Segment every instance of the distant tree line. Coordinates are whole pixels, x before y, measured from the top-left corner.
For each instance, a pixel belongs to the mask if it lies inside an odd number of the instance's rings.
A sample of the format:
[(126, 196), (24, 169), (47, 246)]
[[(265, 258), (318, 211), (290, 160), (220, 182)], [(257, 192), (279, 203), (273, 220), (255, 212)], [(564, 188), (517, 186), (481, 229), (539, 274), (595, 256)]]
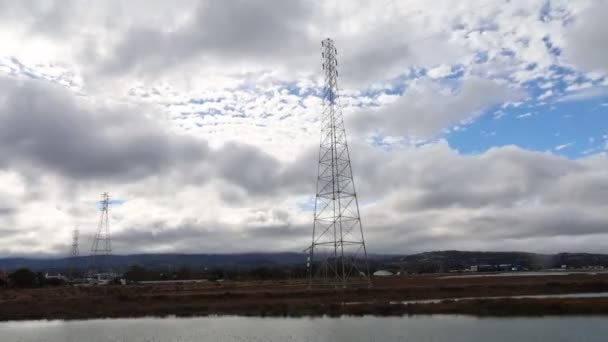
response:
[[(306, 267), (298, 265), (286, 266), (264, 266), (249, 268), (242, 267), (240, 268), (222, 268), (218, 267), (208, 268), (200, 267), (196, 268), (184, 267), (180, 267), (174, 270), (170, 270), (154, 268), (149, 268), (139, 265), (132, 265), (122, 274), (122, 278), (130, 282), (151, 281), (188, 280), (204, 279), (213, 281), (222, 279), (227, 280), (272, 280), (305, 279), (307, 275)], [(66, 280), (54, 278), (48, 280), (42, 272), (34, 272), (27, 268), (20, 268), (11, 273), (4, 279), (0, 277), (0, 288), (4, 287), (17, 288), (33, 288), (38, 287), (67, 285)], [(77, 276), (71, 278), (79, 279), (83, 275), (79, 273)]]
[(124, 274), (124, 278), (129, 281), (150, 281), (173, 280), (191, 280), (198, 279), (217, 280), (221, 279), (234, 280), (259, 280), (282, 279), (294, 279), (306, 277), (306, 271), (305, 267), (297, 266), (283, 266), (257, 267), (248, 269), (242, 268), (222, 268), (216, 267), (208, 269), (195, 269), (187, 267), (181, 267), (173, 271), (153, 269), (148, 269), (138, 265), (131, 265)]
[(21, 288), (30, 288), (50, 286), (60, 286), (66, 283), (61, 279), (46, 279), (45, 275), (41, 272), (34, 272), (27, 268), (20, 268), (10, 273), (6, 279), (0, 278), (0, 287)]

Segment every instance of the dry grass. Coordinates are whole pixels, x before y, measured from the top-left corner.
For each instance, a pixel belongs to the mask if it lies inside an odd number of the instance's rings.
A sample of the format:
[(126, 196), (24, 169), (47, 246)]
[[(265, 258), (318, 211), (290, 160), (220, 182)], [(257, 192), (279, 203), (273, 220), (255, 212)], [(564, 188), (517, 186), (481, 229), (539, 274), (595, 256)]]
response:
[(375, 280), (373, 288), (349, 288), (345, 289), (319, 288), (308, 290), (303, 282), (287, 281), (204, 283), (50, 288), (17, 290), (13, 289), (0, 290), (0, 320), (41, 319), (62, 319), (180, 315), (234, 314), (245, 315), (315, 315), (366, 314), (389, 315), (439, 313), (454, 313), (480, 315), (604, 314), (608, 313), (608, 299), (504, 299), (464, 301), (460, 302), (450, 301), (434, 304), (390, 305), (390, 301), (437, 298), (526, 295), (608, 291), (608, 275), (571, 275), (565, 276), (498, 277), (442, 279), (436, 276), (413, 276)]

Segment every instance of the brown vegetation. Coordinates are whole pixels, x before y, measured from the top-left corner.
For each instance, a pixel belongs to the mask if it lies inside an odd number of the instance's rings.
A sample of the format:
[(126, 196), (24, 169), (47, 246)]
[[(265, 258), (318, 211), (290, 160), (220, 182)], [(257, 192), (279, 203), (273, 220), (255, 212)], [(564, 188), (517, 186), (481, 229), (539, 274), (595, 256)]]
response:
[(444, 301), (432, 304), (390, 304), (391, 301), (402, 301), (419, 299), (571, 293), (586, 292), (608, 292), (608, 275), (569, 275), (561, 276), (473, 277), (444, 279), (438, 276), (414, 276), (376, 279), (373, 288), (315, 288), (309, 291), (301, 281), (285, 281), (161, 284), (142, 285), (75, 287), (0, 290), (0, 320), (47, 319), (66, 319), (179, 315), (237, 314), (242, 315), (314, 315), (367, 314), (388, 315), (450, 313), (483, 315), (608, 314), (608, 298), (584, 299), (483, 299), (463, 301)]

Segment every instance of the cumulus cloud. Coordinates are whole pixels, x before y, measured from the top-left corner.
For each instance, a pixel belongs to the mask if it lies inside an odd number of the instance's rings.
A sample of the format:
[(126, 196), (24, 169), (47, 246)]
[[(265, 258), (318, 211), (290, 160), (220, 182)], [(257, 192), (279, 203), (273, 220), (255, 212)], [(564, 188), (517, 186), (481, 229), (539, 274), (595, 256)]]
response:
[(122, 73), (130, 71), (153, 72), (158, 73), (164, 70), (187, 62), (196, 57), (200, 58), (199, 63), (229, 59), (233, 62), (270, 61), (288, 58), (293, 59), (303, 54), (310, 55), (305, 51), (315, 51), (311, 47), (312, 42), (306, 32), (306, 24), (312, 14), (311, 3), (299, 0), (279, 3), (272, 6), (260, 1), (230, 1), (224, 4), (212, 1), (198, 3), (194, 8), (193, 15), (182, 23), (168, 23), (163, 26), (135, 27), (128, 30), (108, 52), (92, 56), (100, 60), (102, 73)]
[[(349, 1), (294, 1), (269, 4), (256, 1), (177, 1), (170, 2), (130, 1), (82, 2), (78, 1), (0, 2), (0, 75), (0, 126), (0, 255), (66, 254), (72, 227), (79, 224), (87, 247), (98, 222), (98, 192), (109, 191), (119, 201), (111, 208), (111, 225), (116, 253), (149, 252), (184, 252), (297, 251), (309, 244), (312, 215), (309, 204), (314, 195), (322, 87), (319, 41), (330, 35), (337, 43), (341, 91), (355, 177), (369, 251), (402, 253), (442, 249), (512, 249), (549, 252), (586, 250), (605, 252), (608, 176), (605, 156), (596, 155), (574, 160), (511, 146), (496, 147), (473, 154), (461, 154), (444, 140), (453, 126), (467, 127), (498, 105), (505, 116), (497, 125), (516, 118), (508, 103), (543, 119), (537, 96), (525, 96), (536, 82), (556, 102), (589, 100), (605, 93), (604, 25), (600, 18), (607, 5), (584, 1), (558, 3), (541, 1), (478, 2), (422, 1), (382, 3)], [(382, 149), (365, 141), (371, 134), (383, 138)], [(402, 147), (397, 141), (426, 141), (424, 146)], [(522, 125), (539, 120), (513, 120)]]
[[(470, 249), (530, 250), (548, 252), (567, 250), (602, 251), (601, 241), (606, 238), (605, 228), (608, 220), (603, 214), (608, 208), (605, 192), (608, 188), (608, 179), (604, 171), (608, 165), (606, 158), (596, 156), (580, 160), (572, 160), (547, 153), (529, 151), (513, 146), (494, 148), (482, 154), (470, 156), (461, 155), (443, 142), (417, 149), (383, 151), (365, 144), (353, 144), (352, 152), (363, 221), (369, 248), (373, 252), (405, 253), (447, 248)], [(117, 251), (144, 252), (180, 252), (272, 251), (298, 250), (309, 243), (311, 212), (303, 212), (293, 206), (292, 199), (305, 198), (312, 188), (305, 191), (287, 190), (288, 184), (278, 188), (284, 190), (272, 196), (255, 198), (247, 197), (238, 203), (226, 202), (218, 196), (215, 187), (225, 187), (221, 183), (206, 187), (173, 188), (171, 195), (162, 195), (158, 189), (150, 189), (147, 181), (148, 195), (132, 199), (123, 205), (112, 208), (112, 226), (115, 231), (115, 246)], [(67, 234), (65, 241), (58, 241), (57, 248), (67, 249)], [(564, 237), (569, 237), (569, 244), (564, 244)]]
[(93, 108), (84, 101), (79, 101), (71, 94), (56, 86), (28, 81), (20, 83), (13, 79), (2, 78), (0, 82), (1, 93), (0, 98), (0, 165), (16, 167), (36, 167), (47, 171), (52, 170), (64, 175), (76, 178), (112, 177), (114, 179), (122, 178), (126, 180), (158, 172), (174, 163), (184, 163), (193, 162), (204, 157), (208, 149), (205, 143), (189, 138), (174, 136), (164, 131), (160, 125), (127, 107), (112, 109), (104, 107)]
[(577, 16), (573, 25), (566, 34), (564, 53), (566, 60), (578, 68), (588, 71), (595, 71), (603, 73), (604, 75), (608, 74), (608, 42), (605, 38), (605, 34), (608, 30), (608, 24), (605, 19), (608, 14), (608, 3), (604, 2), (598, 2), (596, 6), (589, 7)]
[[(297, 177), (301, 172), (279, 163), (274, 157), (251, 145), (233, 142), (216, 149), (210, 149), (206, 140), (176, 134), (162, 127), (159, 123), (137, 110), (157, 111), (145, 106), (134, 108), (120, 105), (116, 106), (95, 105), (73, 95), (62, 88), (44, 83), (3, 78), (0, 82), (0, 166), (23, 171), (33, 167), (38, 172), (54, 171), (61, 176), (77, 179), (93, 179), (97, 178), (128, 181), (169, 172), (173, 169), (183, 170), (182, 176), (193, 170), (211, 176), (219, 177), (255, 193), (267, 191), (271, 192), (278, 186), (288, 183), (298, 185)], [(197, 182), (205, 181), (200, 177), (194, 177)]]
[[(444, 143), (408, 151), (380, 153), (370, 148), (366, 152), (382, 156), (361, 156), (365, 149), (358, 151), (362, 162), (354, 169), (359, 172), (360, 193), (368, 196), (365, 200), (374, 202), (363, 209), (367, 232), (383, 249), (417, 251), (442, 248), (471, 249), (488, 248), (557, 251), (561, 247), (535, 243), (542, 241), (557, 241), (564, 235), (605, 238), (605, 229), (608, 219), (602, 214), (608, 207), (608, 200), (601, 194), (608, 186), (608, 178), (602, 168), (608, 165), (605, 158), (596, 157), (575, 161), (547, 153), (527, 151), (513, 146), (494, 148), (477, 156), (462, 156)], [(573, 242), (569, 249), (589, 248), (598, 251), (603, 250), (600, 244), (589, 243), (589, 239), (580, 239), (586, 243), (577, 244)], [(378, 167), (371, 172), (365, 166), (371, 159)], [(388, 235), (392, 238), (381, 238)]]
[[(211, 148), (204, 139), (178, 134), (163, 127), (154, 114), (157, 110), (149, 106), (133, 106), (99, 103), (43, 81), (26, 81), (2, 77), (0, 103), (0, 191), (0, 227), (9, 234), (0, 239), (4, 253), (20, 253), (27, 244), (29, 253), (47, 253), (63, 247), (62, 235), (51, 232), (58, 226), (70, 227), (80, 223), (84, 226), (83, 236), (90, 237), (95, 226), (96, 196), (99, 192), (109, 191), (124, 203), (113, 208), (113, 228), (118, 237), (136, 233), (141, 226), (154, 232), (159, 227), (157, 243), (165, 246), (180, 247), (167, 239), (176, 235), (171, 233), (186, 226), (197, 227), (203, 237), (206, 229), (216, 231), (225, 225), (239, 230), (250, 225), (255, 229), (269, 225), (279, 231), (289, 225), (290, 212), (273, 205), (276, 196), (291, 196), (312, 191), (314, 176), (314, 158), (311, 152), (301, 153), (292, 162), (282, 163), (257, 147), (237, 141)], [(120, 240), (116, 245), (125, 252), (136, 250)], [(143, 249), (149, 251), (159, 250), (157, 246), (147, 244)], [(49, 235), (49, 239), (37, 239), (31, 235), (35, 231), (37, 236)], [(237, 213), (234, 221), (225, 217)], [(231, 235), (229, 231), (224, 231), (226, 238)], [(211, 210), (201, 214), (203, 208)]]
[(362, 132), (371, 132), (386, 135), (401, 136), (405, 135), (417, 139), (426, 139), (433, 138), (440, 134), (442, 130), (462, 122), (473, 119), (492, 106), (521, 98), (521, 92), (485, 79), (471, 78), (463, 81), (456, 90), (445, 89), (436, 84), (426, 82), (412, 85), (403, 96), (393, 103), (374, 111), (367, 111), (360, 113), (353, 118), (355, 130)]

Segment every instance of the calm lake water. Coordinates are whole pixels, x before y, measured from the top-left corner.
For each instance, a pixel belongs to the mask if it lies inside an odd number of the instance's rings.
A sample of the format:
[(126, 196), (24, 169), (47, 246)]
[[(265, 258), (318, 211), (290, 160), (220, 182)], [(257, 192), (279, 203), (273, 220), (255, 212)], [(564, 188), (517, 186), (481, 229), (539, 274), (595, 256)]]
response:
[[(439, 303), (443, 301), (449, 300), (454, 301), (464, 301), (486, 299), (504, 299), (508, 298), (515, 299), (524, 299), (529, 298), (533, 299), (546, 298), (604, 298), (608, 297), (608, 292), (597, 292), (593, 293), (577, 293), (555, 294), (527, 295), (503, 296), (488, 296), (466, 297), (443, 298), (437, 299), (424, 299), (418, 300), (396, 301), (389, 302), (392, 304), (422, 304)], [(356, 304), (358, 302), (352, 302)]]
[(521, 342), (534, 341), (590, 341), (607, 341), (608, 331), (608, 316), (585, 317), (581, 316), (534, 318), (477, 318), (469, 316), (433, 315), (434, 316), (387, 317), (293, 318), (265, 318), (224, 316), (220, 317), (112, 319), (77, 321), (40, 321), (0, 322), (0, 342), (23, 342), (36, 341), (57, 342), (156, 341), (160, 342), (219, 341), (396, 341), (428, 342), (515, 341)]

